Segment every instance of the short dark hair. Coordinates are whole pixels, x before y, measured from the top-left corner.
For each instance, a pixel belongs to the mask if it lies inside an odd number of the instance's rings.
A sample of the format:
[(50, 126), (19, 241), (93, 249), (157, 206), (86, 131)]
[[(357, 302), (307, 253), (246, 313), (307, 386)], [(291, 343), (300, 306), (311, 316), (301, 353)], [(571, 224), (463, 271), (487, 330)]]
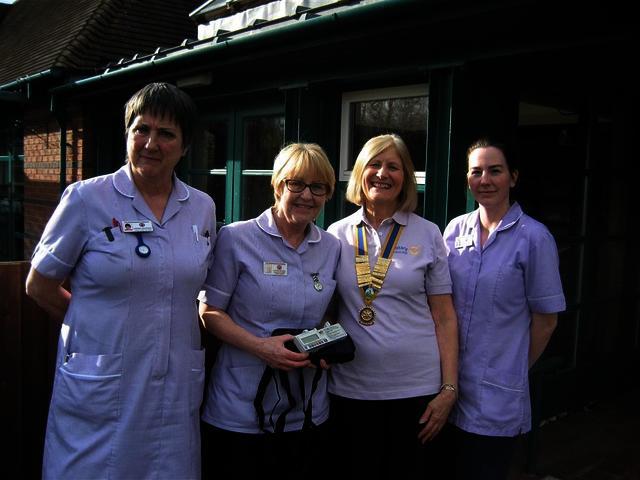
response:
[(176, 123), (181, 129), (183, 140), (183, 147), (189, 146), (193, 137), (197, 120), (197, 109), (191, 97), (175, 86), (167, 83), (156, 82), (148, 84), (132, 95), (125, 105), (125, 135), (137, 116), (147, 113), (154, 116), (167, 118)]

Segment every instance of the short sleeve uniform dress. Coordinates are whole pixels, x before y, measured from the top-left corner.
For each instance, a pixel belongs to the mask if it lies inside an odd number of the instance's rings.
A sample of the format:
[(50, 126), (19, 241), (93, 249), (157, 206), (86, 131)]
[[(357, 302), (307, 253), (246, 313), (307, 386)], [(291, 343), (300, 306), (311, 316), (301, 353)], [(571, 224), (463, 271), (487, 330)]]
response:
[[(151, 212), (133, 183), (129, 167), (125, 165), (115, 173), (75, 183), (66, 189), (34, 252), (31, 265), (44, 276), (58, 279), (69, 278), (72, 298), (62, 325), (44, 449), (43, 478), (59, 479), (66, 478), (200, 478), (199, 415), (204, 379), (204, 354), (201, 345), (196, 299), (207, 275), (215, 236), (215, 205), (209, 196), (186, 185), (175, 177), (163, 219), (160, 223)], [(153, 231), (139, 234), (125, 233), (116, 225), (134, 221), (151, 223)], [(135, 253), (141, 243), (150, 249), (147, 258)]]
[(453, 286), (453, 298), (459, 324), (459, 398), (448, 419), (464, 431), (481, 435), (512, 437), (531, 430), (531, 413), (528, 378), (528, 358), (530, 335), (531, 313), (553, 313), (565, 310), (565, 301), (559, 272), (557, 247), (551, 234), (544, 225), (526, 215), (515, 202), (482, 248), (480, 241), (479, 210), (458, 217), (451, 221), (444, 232)]
[[(336, 285), (335, 272), (340, 252), (339, 242), (323, 230), (312, 224), (303, 242), (295, 249), (287, 243), (278, 231), (271, 209), (267, 209), (257, 218), (228, 225), (220, 230), (215, 252), (215, 259), (200, 300), (209, 305), (226, 311), (236, 324), (258, 337), (268, 337), (277, 328), (311, 329), (320, 326)], [(266, 365), (260, 358), (224, 342), (218, 352), (208, 385), (202, 420), (223, 430), (252, 434), (262, 433), (254, 404), (260, 381)], [(329, 407), (325, 374), (321, 378), (311, 398), (314, 369), (304, 368), (302, 372), (305, 391), (303, 399), (297, 376), (290, 376), (290, 391), (295, 399), (295, 408), (286, 415), (285, 431), (301, 431), (305, 417), (303, 408), (312, 397), (312, 421), (316, 426), (328, 420)], [(290, 406), (283, 387), (277, 378), (267, 386), (262, 403), (266, 419), (263, 429), (273, 432), (274, 425), (269, 419), (276, 419)]]

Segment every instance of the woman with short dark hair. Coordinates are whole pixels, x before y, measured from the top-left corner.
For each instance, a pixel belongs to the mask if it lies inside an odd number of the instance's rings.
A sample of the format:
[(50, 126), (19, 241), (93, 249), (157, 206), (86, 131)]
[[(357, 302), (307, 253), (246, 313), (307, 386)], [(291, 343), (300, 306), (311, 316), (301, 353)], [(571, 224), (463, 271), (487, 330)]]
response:
[[(208, 195), (185, 184), (174, 173), (174, 168), (186, 152), (196, 120), (196, 107), (186, 94), (170, 84), (156, 83), (147, 85), (132, 96), (125, 107), (127, 162), (117, 172), (71, 184), (65, 191), (34, 252), (26, 286), (28, 294), (53, 315), (63, 319), (44, 449), (43, 474), (44, 479), (101, 478), (135, 478), (200, 479), (200, 442), (199, 415), (204, 379), (204, 354), (201, 343), (196, 300), (210, 266), (215, 238), (215, 204)], [(70, 290), (63, 288), (63, 281), (69, 280)]]

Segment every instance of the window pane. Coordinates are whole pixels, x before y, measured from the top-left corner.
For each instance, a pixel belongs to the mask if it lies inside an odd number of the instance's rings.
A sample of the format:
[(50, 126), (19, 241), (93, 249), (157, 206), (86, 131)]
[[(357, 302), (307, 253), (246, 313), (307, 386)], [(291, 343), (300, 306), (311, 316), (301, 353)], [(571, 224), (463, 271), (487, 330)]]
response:
[(271, 177), (262, 175), (253, 175), (251, 176), (243, 176), (242, 187), (243, 196), (242, 205), (242, 220), (256, 217), (274, 202), (273, 192), (270, 185)]
[(22, 143), (23, 135), (20, 121), (10, 125), (0, 125), (0, 261), (7, 261), (22, 260), (24, 255), (23, 250), (24, 225), (23, 218), (23, 194), (24, 188), (23, 147)]
[(424, 216), (424, 206), (425, 196), (424, 191), (418, 191), (418, 195), (417, 193), (418, 198), (417, 202), (417, 206), (414, 212), (415, 213), (420, 216)]
[(244, 134), (243, 151), (244, 153), (243, 170), (272, 170), (274, 158), (283, 146), (284, 138), (284, 116), (280, 115), (262, 116), (248, 117), (244, 119)]
[(211, 170), (217, 170), (221, 172), (226, 172), (226, 166), (229, 156), (229, 120), (211, 120), (205, 123), (203, 129), (194, 141), (192, 153), (189, 158), (190, 160), (188, 178), (188, 183), (192, 186), (207, 193), (214, 199), (216, 206), (216, 221), (221, 225), (225, 218), (225, 205), (226, 177), (225, 173), (211, 174)]
[(4, 187), (0, 193), (0, 195), (4, 196), (8, 196), (8, 189), (10, 182), (10, 173), (9, 169), (10, 163), (10, 158), (7, 154), (6, 156), (0, 155), (0, 187)]
[(428, 107), (427, 96), (416, 96), (414, 97), (370, 100), (351, 103), (350, 112), (351, 117), (348, 170), (352, 169), (356, 158), (364, 143), (372, 137), (382, 134), (395, 133), (402, 137), (409, 149), (416, 171), (425, 171), (426, 159), (426, 139)]
[(194, 143), (194, 150), (191, 159), (191, 169), (203, 169), (207, 170), (218, 169), (225, 169), (228, 157), (229, 140), (228, 135), (229, 129), (227, 120), (221, 120), (219, 121), (211, 121), (205, 124), (203, 130)]
[(190, 174), (190, 185), (195, 188), (208, 193), (214, 200), (216, 207), (216, 221), (220, 223), (225, 221), (225, 189), (226, 175), (195, 174)]

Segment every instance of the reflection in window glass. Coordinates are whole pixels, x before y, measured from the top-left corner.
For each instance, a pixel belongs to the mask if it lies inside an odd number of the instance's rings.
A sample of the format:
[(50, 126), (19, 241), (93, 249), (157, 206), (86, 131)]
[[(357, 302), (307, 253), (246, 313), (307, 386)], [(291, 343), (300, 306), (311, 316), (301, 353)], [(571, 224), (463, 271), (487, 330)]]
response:
[(208, 193), (214, 200), (216, 207), (216, 222), (224, 222), (225, 216), (225, 189), (226, 175), (191, 174), (189, 184), (195, 188)]
[(244, 149), (243, 170), (268, 170), (272, 169), (275, 157), (283, 145), (284, 139), (284, 116), (280, 115), (264, 116), (247, 117), (244, 121), (244, 140), (243, 145)]
[(221, 169), (225, 169), (228, 156), (228, 130), (228, 121), (212, 121), (205, 125), (201, 134), (195, 139), (191, 161), (191, 170), (203, 170)]
[(256, 176), (243, 176), (242, 187), (243, 194), (242, 209), (242, 219), (248, 219), (256, 217), (274, 203), (273, 191), (270, 184), (271, 176), (258, 175)]
[[(244, 118), (243, 128), (244, 137), (243, 148), (243, 159), (242, 166), (243, 172), (241, 189), (242, 193), (241, 218), (246, 219), (256, 217), (273, 203), (273, 194), (270, 185), (270, 173), (273, 167), (274, 160), (284, 143), (284, 116), (280, 114), (268, 116), (264, 115)], [(269, 171), (269, 173), (253, 174), (246, 175), (247, 170)]]
[[(187, 182), (192, 186), (207, 193), (214, 199), (216, 206), (216, 219), (219, 223), (224, 221), (225, 216), (226, 166), (229, 144), (229, 120), (212, 120), (207, 122), (194, 140), (191, 155), (189, 156), (190, 166)], [(217, 172), (212, 173), (213, 169)]]
[(415, 213), (420, 216), (424, 216), (424, 207), (425, 195), (424, 191), (418, 191), (418, 199), (417, 206), (414, 212)]
[(347, 169), (351, 170), (359, 152), (366, 141), (375, 136), (388, 133), (395, 133), (402, 137), (409, 149), (416, 170), (421, 171), (425, 169), (426, 161), (427, 102), (427, 95), (399, 98), (381, 99), (352, 102), (350, 106), (350, 115), (351, 119), (349, 149)]
[(17, 122), (10, 126), (0, 129), (0, 261), (9, 261), (22, 260), (24, 256), (23, 245), (24, 231), (23, 208), (24, 183), (23, 150), (22, 140), (23, 136), (21, 124)]
[(10, 187), (9, 182), (10, 182), (9, 169), (10, 162), (9, 161), (9, 156), (4, 156), (0, 155), (0, 197), (8, 196), (9, 188)]

